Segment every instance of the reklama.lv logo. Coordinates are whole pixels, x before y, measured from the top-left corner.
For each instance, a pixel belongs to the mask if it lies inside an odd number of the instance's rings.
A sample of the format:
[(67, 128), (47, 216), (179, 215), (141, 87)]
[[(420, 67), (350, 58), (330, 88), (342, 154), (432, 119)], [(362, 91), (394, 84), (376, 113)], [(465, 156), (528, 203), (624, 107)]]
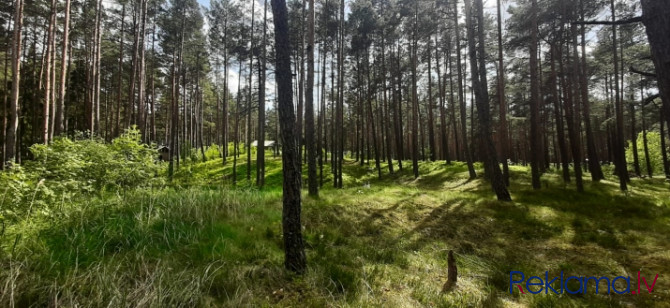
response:
[[(509, 291), (512, 295), (515, 285), (522, 294), (526, 294), (522, 285), (525, 284), (525, 288), (529, 293), (534, 294), (542, 293), (543, 289), (546, 295), (550, 290), (556, 294), (562, 294), (564, 290), (569, 294), (586, 293), (589, 286), (595, 289), (595, 294), (599, 293), (599, 288), (602, 282), (606, 283), (607, 289), (607, 295), (613, 291), (618, 294), (641, 294), (641, 287), (643, 283), (649, 293), (652, 293), (656, 282), (659, 275), (657, 273), (650, 287), (646, 280), (639, 271), (637, 274), (637, 290), (631, 291), (631, 276), (618, 276), (612, 279), (604, 276), (599, 278), (593, 277), (584, 277), (570, 276), (565, 279), (562, 271), (560, 275), (550, 280), (548, 271), (545, 272), (544, 280), (538, 276), (532, 276), (525, 280), (525, 276), (523, 272), (519, 271), (510, 271), (509, 280)], [(626, 288), (621, 290), (621, 283), (619, 283), (620, 289), (616, 289), (615, 282), (624, 281)], [(559, 282), (560, 288), (551, 287), (555, 282)], [(569, 281), (574, 281), (577, 283), (571, 283), (572, 291), (568, 286)], [(515, 275), (520, 275), (520, 280), (513, 279)], [(530, 286), (539, 286), (539, 289), (535, 288), (531, 289)], [(575, 284), (579, 284), (579, 288), (575, 289)]]

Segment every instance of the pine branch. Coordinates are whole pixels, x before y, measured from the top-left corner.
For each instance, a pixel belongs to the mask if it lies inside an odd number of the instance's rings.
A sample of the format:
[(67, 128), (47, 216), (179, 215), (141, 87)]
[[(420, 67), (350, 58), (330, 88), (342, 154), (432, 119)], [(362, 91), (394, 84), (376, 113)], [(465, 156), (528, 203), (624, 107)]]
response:
[(642, 75), (643, 76), (653, 78), (657, 78), (657, 75), (654, 73), (652, 73), (641, 71), (637, 69), (636, 69), (632, 66), (630, 66), (629, 69), (631, 72)]
[(655, 99), (660, 97), (660, 94), (657, 93), (657, 94), (652, 95), (643, 100), (642, 105), (644, 106), (648, 105), (648, 104), (653, 102)]
[(642, 16), (638, 16), (633, 18), (618, 20), (613, 22), (611, 21), (576, 21), (571, 23), (571, 24), (576, 25), (621, 25), (642, 22)]

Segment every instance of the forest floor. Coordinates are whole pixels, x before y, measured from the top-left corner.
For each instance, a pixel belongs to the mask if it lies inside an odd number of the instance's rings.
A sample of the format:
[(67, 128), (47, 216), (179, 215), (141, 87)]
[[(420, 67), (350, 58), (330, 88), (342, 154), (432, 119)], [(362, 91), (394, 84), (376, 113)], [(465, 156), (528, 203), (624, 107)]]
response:
[[(21, 306), (144, 306), (161, 307), (184, 306), (234, 306), (469, 307), (632, 307), (670, 307), (670, 185), (663, 179), (633, 179), (628, 194), (621, 193), (609, 169), (606, 181), (585, 184), (586, 193), (577, 193), (572, 185), (565, 186), (556, 172), (544, 174), (542, 190), (531, 190), (528, 167), (511, 166), (513, 204), (496, 202), (488, 184), (480, 177), (469, 182), (465, 164), (420, 163), (420, 178), (413, 178), (409, 161), (403, 171), (377, 179), (373, 166), (345, 162), (344, 189), (334, 189), (328, 176), (318, 199), (303, 197), (303, 221), (309, 269), (303, 277), (284, 271), (281, 231), (281, 163), (270, 156), (267, 165), (267, 186), (259, 191), (246, 181), (245, 157), (239, 159), (237, 188), (222, 184), (223, 174), (231, 174), (232, 160), (224, 167), (220, 159), (182, 166), (170, 187), (96, 197), (76, 207), (58, 208), (57, 219), (27, 221), (3, 229), (0, 254), (0, 303)], [(563, 271), (568, 276), (637, 276), (638, 270), (651, 283), (655, 274), (659, 274), (653, 293), (596, 295), (591, 288), (586, 294), (509, 294), (509, 271), (523, 271), (527, 278), (532, 275), (556, 277)], [(446, 294), (440, 293), (447, 276), (447, 252), (453, 249), (459, 272), (457, 287)], [(323, 172), (330, 175), (329, 164)]]

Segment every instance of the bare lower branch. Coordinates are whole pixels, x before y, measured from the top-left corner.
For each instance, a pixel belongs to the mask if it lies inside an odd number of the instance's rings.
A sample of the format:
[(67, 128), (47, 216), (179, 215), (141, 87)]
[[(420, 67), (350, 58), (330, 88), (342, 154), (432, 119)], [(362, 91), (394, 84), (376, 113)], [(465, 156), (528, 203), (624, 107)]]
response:
[(657, 75), (654, 73), (646, 72), (636, 69), (632, 66), (630, 66), (629, 69), (631, 72), (642, 75), (643, 76), (653, 78), (657, 78)]
[(657, 93), (657, 94), (652, 95), (643, 100), (642, 105), (644, 106), (648, 105), (648, 104), (653, 102), (655, 99), (660, 97), (660, 94)]

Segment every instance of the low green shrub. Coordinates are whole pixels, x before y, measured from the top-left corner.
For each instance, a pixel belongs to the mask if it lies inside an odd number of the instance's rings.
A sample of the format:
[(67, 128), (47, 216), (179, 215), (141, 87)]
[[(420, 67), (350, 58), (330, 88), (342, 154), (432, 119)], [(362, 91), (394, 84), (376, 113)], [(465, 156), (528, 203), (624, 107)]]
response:
[(0, 187), (2, 195), (0, 202), (0, 218), (13, 220), (28, 215), (35, 210), (47, 213), (53, 207), (80, 195), (100, 194), (112, 191), (120, 191), (133, 188), (164, 184), (162, 178), (156, 176), (161, 165), (157, 162), (158, 153), (154, 147), (141, 143), (141, 136), (139, 131), (133, 128), (128, 130), (109, 144), (100, 139), (91, 139), (73, 140), (66, 138), (57, 138), (49, 145), (39, 144), (33, 145), (30, 149), (34, 159), (26, 162), (22, 166), (14, 165), (4, 172), (0, 173)]

